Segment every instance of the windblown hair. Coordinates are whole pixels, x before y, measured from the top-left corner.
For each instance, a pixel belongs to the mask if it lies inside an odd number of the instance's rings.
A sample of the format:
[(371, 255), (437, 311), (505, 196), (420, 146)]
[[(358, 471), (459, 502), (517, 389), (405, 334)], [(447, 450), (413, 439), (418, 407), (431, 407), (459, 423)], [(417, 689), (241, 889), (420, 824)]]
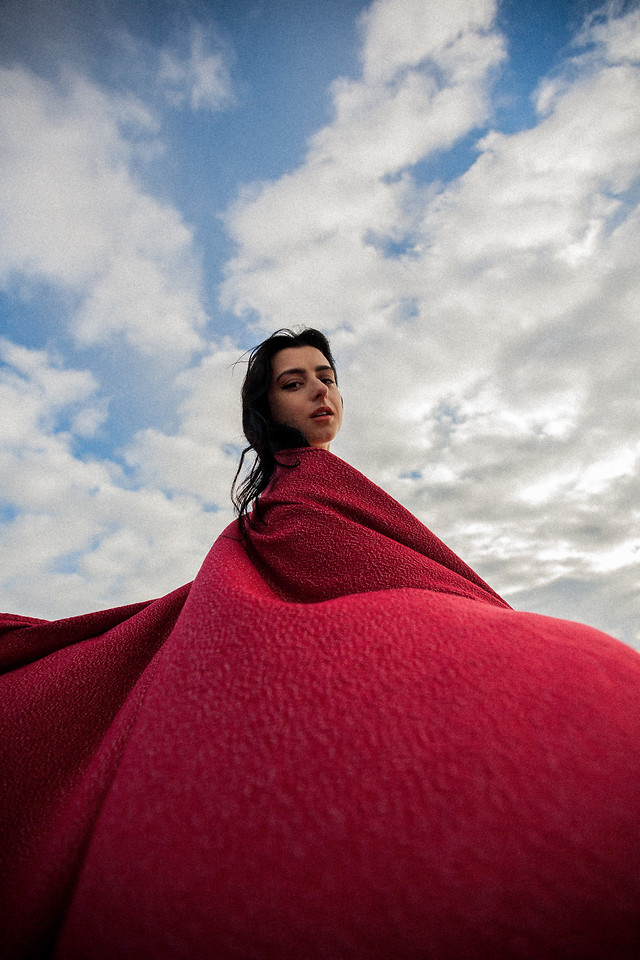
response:
[[(327, 360), (335, 372), (335, 365), (329, 342), (322, 332), (312, 328), (304, 328), (298, 332), (288, 329), (281, 329), (277, 331), (250, 352), (247, 369), (242, 388), (242, 418), (243, 430), (249, 445), (242, 451), (240, 462), (232, 485), (231, 498), (238, 515), (242, 531), (252, 505), (256, 505), (256, 511), (259, 515), (258, 497), (267, 486), (278, 463), (276, 455), (279, 450), (309, 445), (307, 438), (297, 429), (275, 423), (272, 418), (268, 400), (268, 393), (272, 377), (271, 361), (274, 355), (283, 349), (308, 346), (317, 348)], [(255, 454), (255, 460), (247, 476), (239, 483), (239, 479), (246, 457), (252, 450)]]

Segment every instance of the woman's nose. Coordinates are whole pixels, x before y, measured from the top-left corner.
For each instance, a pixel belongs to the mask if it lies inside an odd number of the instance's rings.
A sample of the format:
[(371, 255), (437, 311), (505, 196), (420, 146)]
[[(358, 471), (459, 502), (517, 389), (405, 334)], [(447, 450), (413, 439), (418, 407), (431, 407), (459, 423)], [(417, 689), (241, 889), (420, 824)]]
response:
[(317, 381), (315, 385), (314, 392), (314, 399), (320, 397), (325, 397), (328, 393), (328, 385), (321, 381)]

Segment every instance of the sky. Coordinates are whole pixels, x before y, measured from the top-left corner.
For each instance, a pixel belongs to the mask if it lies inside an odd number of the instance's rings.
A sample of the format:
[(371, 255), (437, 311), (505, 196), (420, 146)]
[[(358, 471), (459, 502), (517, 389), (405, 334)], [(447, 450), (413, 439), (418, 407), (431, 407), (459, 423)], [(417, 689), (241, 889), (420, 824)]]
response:
[(243, 447), (239, 403), (243, 353), (279, 327), (314, 325), (330, 336), (345, 402), (344, 428), (331, 449), (400, 500), (516, 608), (591, 624), (640, 649), (640, 6), (579, 0), (312, 0), (95, 0), (8, 0), (0, 8), (0, 609), (51, 619), (160, 596), (194, 578), (213, 540), (233, 518), (228, 491)]

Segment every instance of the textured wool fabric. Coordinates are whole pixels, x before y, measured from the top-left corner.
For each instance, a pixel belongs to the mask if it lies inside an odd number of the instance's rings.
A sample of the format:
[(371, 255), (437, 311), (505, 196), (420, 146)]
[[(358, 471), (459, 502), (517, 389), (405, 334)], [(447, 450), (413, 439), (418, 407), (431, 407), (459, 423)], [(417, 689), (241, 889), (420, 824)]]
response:
[(401, 506), (329, 452), (306, 449), (281, 454), (283, 466), (262, 498), (263, 521), (251, 526), (246, 550), (233, 523), (213, 546), (194, 582), (157, 601), (52, 623), (7, 617), (2, 649), (6, 672), (0, 683), (3, 738), (1, 813), (3, 902), (0, 939), (7, 958), (55, 957), (59, 960), (430, 960), (597, 960), (640, 955), (640, 656), (624, 645), (587, 626), (514, 611)]

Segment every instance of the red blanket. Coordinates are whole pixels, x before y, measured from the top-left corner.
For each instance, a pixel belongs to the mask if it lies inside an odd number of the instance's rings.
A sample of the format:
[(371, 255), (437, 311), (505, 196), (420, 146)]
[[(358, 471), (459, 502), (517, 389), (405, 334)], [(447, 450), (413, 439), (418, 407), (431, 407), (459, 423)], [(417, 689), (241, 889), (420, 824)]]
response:
[(592, 628), (512, 610), (444, 545), (388, 496), (329, 452), (307, 449), (286, 453), (244, 550), (234, 523), (215, 543), (195, 581), (158, 601), (51, 623), (7, 616), (0, 650), (5, 671), (0, 686), (3, 737), (1, 809), (2, 899), (0, 941), (8, 958), (56, 957), (60, 960), (316, 960), (359, 960), (625, 958), (640, 956), (640, 656)]

